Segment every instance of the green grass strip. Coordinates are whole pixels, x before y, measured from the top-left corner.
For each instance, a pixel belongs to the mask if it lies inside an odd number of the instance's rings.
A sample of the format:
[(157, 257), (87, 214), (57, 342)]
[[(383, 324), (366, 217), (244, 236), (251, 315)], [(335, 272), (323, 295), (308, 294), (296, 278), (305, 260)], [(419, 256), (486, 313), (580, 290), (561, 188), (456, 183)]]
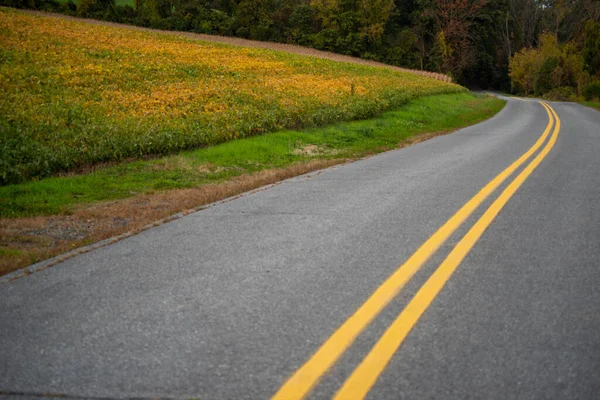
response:
[(593, 108), (597, 110), (600, 110), (600, 102), (586, 101), (582, 101), (584, 102), (579, 102), (579, 104)]
[(301, 162), (318, 159), (351, 159), (395, 148), (404, 140), (421, 133), (447, 131), (474, 124), (496, 114), (503, 106), (504, 102), (495, 98), (466, 93), (431, 96), (415, 99), (397, 110), (384, 113), (380, 117), (362, 121), (343, 123), (300, 131), (287, 130), (233, 141), (214, 146), (151, 160), (126, 163), (79, 175), (47, 178), (41, 180), (0, 187), (0, 218), (64, 214), (76, 206), (95, 202), (127, 198), (140, 194), (171, 189), (196, 187), (204, 184), (221, 182), (237, 176), (272, 168), (281, 168)]

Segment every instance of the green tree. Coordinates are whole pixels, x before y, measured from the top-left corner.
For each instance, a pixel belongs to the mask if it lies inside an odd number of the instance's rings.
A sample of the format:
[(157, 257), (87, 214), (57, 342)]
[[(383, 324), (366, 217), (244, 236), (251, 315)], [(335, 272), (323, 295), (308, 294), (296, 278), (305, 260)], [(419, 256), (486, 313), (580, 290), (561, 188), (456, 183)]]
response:
[(340, 13), (340, 0), (311, 0), (310, 5), (314, 10), (315, 16), (320, 25), (320, 28), (323, 29), (338, 30), (338, 16)]
[(600, 76), (600, 23), (593, 21), (587, 21), (585, 28), (585, 38), (583, 54), (585, 69), (588, 72), (592, 75)]
[(173, 8), (172, 0), (134, 0), (134, 7), (139, 16), (149, 21), (154, 22), (166, 18), (170, 15)]
[(380, 41), (384, 33), (384, 29), (390, 17), (391, 13), (394, 8), (394, 0), (360, 0), (359, 7), (359, 19), (361, 34), (370, 42), (375, 43)]
[(551, 57), (546, 57), (537, 71), (536, 70), (534, 81), (534, 92), (538, 97), (548, 92), (553, 89), (556, 78), (556, 73), (557, 69), (563, 70), (560, 67), (560, 61), (558, 57), (549, 56)]
[(538, 48), (523, 49), (512, 57), (510, 61), (510, 76), (514, 84), (518, 85), (526, 95), (533, 92), (537, 95), (543, 95), (554, 89), (567, 86), (574, 88), (580, 94), (583, 87), (589, 80), (589, 76), (584, 67), (584, 58), (575, 42), (559, 45), (555, 35), (550, 33), (544, 33), (539, 38), (540, 44)]
[(312, 34), (314, 33), (315, 17), (315, 10), (307, 3), (299, 3), (293, 10), (289, 18), (287, 37), (289, 41), (303, 45), (308, 45), (312, 44)]
[(90, 17), (97, 13), (104, 12), (115, 6), (115, 0), (79, 0), (77, 7), (77, 15), (85, 17)]
[[(565, 45), (562, 53), (564, 70), (566, 74), (567, 83), (575, 87), (578, 95), (582, 94), (583, 87), (590, 81), (590, 75), (585, 67), (584, 56), (574, 43), (570, 42)], [(563, 86), (564, 82), (555, 82), (555, 87)]]
[(271, 29), (273, 25), (273, 20), (269, 2), (268, 0), (243, 0), (236, 6), (235, 17), (235, 27), (237, 35), (257, 40), (270, 40), (272, 35)]

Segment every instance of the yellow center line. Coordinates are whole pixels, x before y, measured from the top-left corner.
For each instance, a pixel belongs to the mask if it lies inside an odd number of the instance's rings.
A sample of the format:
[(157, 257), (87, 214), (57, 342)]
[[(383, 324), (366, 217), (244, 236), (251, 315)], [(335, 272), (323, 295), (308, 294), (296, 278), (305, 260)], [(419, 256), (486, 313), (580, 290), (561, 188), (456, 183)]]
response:
[(528, 102), (534, 102), (533, 100), (521, 98), (513, 96), (511, 96), (512, 99), (521, 100), (519, 101)]
[(364, 329), (385, 307), (420, 268), (496, 188), (502, 184), (508, 177), (542, 146), (550, 131), (553, 123), (551, 115), (548, 111), (549, 122), (544, 132), (533, 146), (525, 153), (491, 181), (463, 206), (437, 231), (369, 297), (363, 305), (335, 331), (307, 362), (292, 375), (272, 398), (274, 400), (295, 400), (304, 398), (316, 384), (322, 376), (338, 359)]
[(380, 339), (361, 363), (354, 371), (335, 396), (333, 400), (354, 399), (362, 399), (368, 392), (405, 338), (457, 268), (487, 228), (514, 194), (552, 149), (557, 139), (560, 129), (560, 119), (553, 109), (549, 105), (542, 103), (552, 114), (556, 120), (556, 124), (552, 136), (544, 148), (506, 188), (460, 241), (439, 267), (421, 288)]

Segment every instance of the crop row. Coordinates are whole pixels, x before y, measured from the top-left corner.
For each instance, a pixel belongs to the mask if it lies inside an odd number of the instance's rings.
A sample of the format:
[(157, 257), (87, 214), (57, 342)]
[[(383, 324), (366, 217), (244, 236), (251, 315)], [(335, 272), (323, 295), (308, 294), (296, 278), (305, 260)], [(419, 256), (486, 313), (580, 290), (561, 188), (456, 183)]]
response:
[(243, 48), (130, 29), (96, 25), (69, 20), (29, 15), (0, 8), (0, 184), (8, 184), (38, 178), (92, 164), (174, 152), (281, 129), (313, 126), (344, 120), (367, 118), (402, 104), (416, 96), (463, 91), (460, 86), (412, 74), (380, 68), (342, 63), (266, 50)]

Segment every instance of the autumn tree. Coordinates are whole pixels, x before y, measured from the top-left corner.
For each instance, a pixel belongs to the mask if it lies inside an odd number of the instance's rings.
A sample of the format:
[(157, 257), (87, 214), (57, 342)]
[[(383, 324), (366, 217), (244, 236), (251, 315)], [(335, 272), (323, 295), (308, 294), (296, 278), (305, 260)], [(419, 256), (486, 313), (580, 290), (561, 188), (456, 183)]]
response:
[(339, 0), (311, 0), (310, 5), (314, 10), (316, 18), (319, 22), (323, 29), (338, 29), (338, 16), (340, 12), (340, 4)]
[(511, 59), (509, 65), (509, 75), (513, 82), (514, 86), (527, 96), (534, 92), (535, 78), (537, 72), (541, 66), (543, 60), (538, 50), (533, 48), (527, 48), (525, 47), (514, 55)]
[[(584, 57), (581, 52), (573, 42), (570, 42), (565, 45), (562, 50), (562, 66), (565, 76), (565, 83), (569, 84), (575, 87), (577, 94), (581, 96), (583, 86), (589, 82), (590, 78), (589, 74), (585, 67)], [(555, 82), (555, 87), (564, 86), (564, 84), (562, 83)]]
[[(155, 28), (244, 37), (252, 39), (291, 43), (384, 62), (400, 66), (449, 73), (459, 83), (480, 88), (491, 87), (512, 90), (511, 83), (519, 86), (524, 92), (533, 93), (564, 85), (579, 89), (589, 74), (600, 78), (600, 0), (133, 0), (134, 8), (115, 4), (115, 0), (78, 0), (77, 12), (83, 16), (136, 24)], [(61, 0), (0, 0), (0, 5), (50, 10), (74, 14), (74, 2)], [(558, 54), (551, 55), (543, 54), (544, 31), (554, 38)]]
[(360, 0), (359, 7), (359, 21), (361, 28), (361, 34), (371, 42), (376, 42), (380, 40), (384, 33), (384, 28), (390, 17), (391, 13), (394, 8), (394, 0)]
[(439, 58), (438, 63), (438, 69), (443, 72), (448, 73), (460, 79), (464, 70), (474, 61), (473, 44), (476, 39), (472, 34), (472, 25), (481, 12), (482, 8), (487, 4), (488, 0), (420, 0), (424, 10), (423, 15), (433, 21), (435, 32), (435, 48)]
[(545, 33), (540, 36), (540, 46), (532, 48), (524, 48), (512, 57), (510, 63), (510, 76), (515, 84), (519, 86), (523, 93), (527, 95), (533, 93), (542, 96), (553, 89), (566, 86), (573, 87), (579, 95), (583, 86), (587, 83), (589, 76), (584, 67), (584, 58), (575, 43), (571, 42), (561, 46), (553, 33)]

